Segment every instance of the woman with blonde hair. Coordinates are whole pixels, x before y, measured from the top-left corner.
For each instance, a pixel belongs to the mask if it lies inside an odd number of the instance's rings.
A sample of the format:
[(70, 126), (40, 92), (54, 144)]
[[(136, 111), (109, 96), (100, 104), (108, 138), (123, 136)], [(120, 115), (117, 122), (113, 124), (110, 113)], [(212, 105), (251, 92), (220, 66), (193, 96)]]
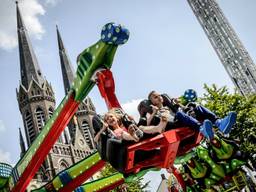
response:
[(134, 129), (134, 125), (131, 123), (129, 123), (128, 127), (125, 127), (122, 119), (124, 115), (122, 114), (117, 113), (118, 109), (112, 109), (108, 111), (104, 116), (103, 126), (101, 130), (96, 134), (95, 139), (94, 137), (95, 142), (98, 142), (100, 134), (106, 130), (107, 128), (109, 132), (118, 139), (123, 139), (125, 140), (138, 142), (139, 140), (139, 139), (136, 135)]
[(141, 126), (138, 128), (136, 124), (134, 122), (132, 117), (122, 113), (119, 109), (114, 108), (110, 110), (104, 115), (104, 119), (103, 126), (100, 131), (96, 134), (95, 139), (94, 137), (95, 142), (98, 142), (101, 133), (105, 131), (107, 129), (112, 135), (118, 139), (122, 140), (123, 139), (125, 140), (138, 142), (139, 140), (139, 136), (135, 133), (137, 132), (141, 132), (141, 130), (146, 133), (161, 133), (161, 132), (166, 125), (168, 120), (168, 115), (163, 117), (161, 122), (156, 126)]

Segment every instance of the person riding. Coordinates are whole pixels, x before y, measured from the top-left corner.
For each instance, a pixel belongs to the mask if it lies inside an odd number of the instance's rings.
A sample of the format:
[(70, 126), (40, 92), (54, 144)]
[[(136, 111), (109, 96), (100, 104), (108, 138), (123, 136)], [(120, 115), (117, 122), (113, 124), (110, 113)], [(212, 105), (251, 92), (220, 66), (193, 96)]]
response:
[(104, 119), (102, 128), (100, 130), (96, 135), (94, 138), (94, 142), (98, 142), (99, 138), (101, 133), (108, 129), (108, 130), (112, 135), (118, 139), (123, 139), (125, 140), (138, 142), (139, 140), (139, 139), (136, 135), (133, 126), (135, 126), (131, 123), (127, 126), (129, 127), (125, 127), (123, 122), (122, 119), (122, 115), (117, 113), (115, 110), (116, 109), (111, 109), (104, 115)]
[(228, 134), (231, 130), (232, 126), (235, 124), (237, 115), (235, 112), (229, 112), (227, 116), (221, 119), (220, 117), (219, 117), (214, 113), (205, 107), (197, 103), (196, 102), (198, 97), (196, 91), (192, 89), (188, 89), (184, 92), (183, 96), (178, 99), (177, 98), (178, 103), (183, 110), (187, 113), (191, 115), (195, 118), (200, 121), (203, 121), (207, 119), (214, 125), (217, 126), (220, 131), (224, 134)]
[(146, 130), (154, 130), (154, 134), (158, 132), (158, 130), (162, 130), (166, 125), (168, 120), (168, 115), (170, 114), (163, 115), (159, 124), (155, 126), (139, 126), (138, 128), (135, 122), (132, 117), (127, 115), (128, 114), (120, 114), (116, 112), (120, 109), (113, 109), (109, 110), (104, 116), (104, 120), (102, 123), (102, 127), (99, 131), (94, 138), (94, 142), (98, 142), (101, 133), (108, 129), (108, 130), (114, 137), (118, 139), (123, 140), (138, 142), (142, 134), (141, 131), (146, 132), (148, 131)]
[(191, 116), (188, 115), (181, 110), (180, 111), (180, 106), (178, 103), (176, 99), (171, 99), (172, 102), (168, 106), (164, 106), (163, 97), (159, 93), (155, 91), (151, 91), (148, 96), (148, 100), (150, 101), (152, 109), (152, 113), (148, 112), (146, 113), (147, 125), (148, 126), (158, 121), (155, 119), (160, 117), (164, 114), (169, 113), (171, 117), (170, 117), (168, 122), (165, 127), (160, 131), (164, 131), (166, 129), (171, 129), (179, 127), (186, 126), (190, 127), (198, 131), (200, 131), (207, 137), (211, 137), (213, 136), (212, 125), (209, 121), (203, 121), (203, 123), (201, 123), (196, 119)]

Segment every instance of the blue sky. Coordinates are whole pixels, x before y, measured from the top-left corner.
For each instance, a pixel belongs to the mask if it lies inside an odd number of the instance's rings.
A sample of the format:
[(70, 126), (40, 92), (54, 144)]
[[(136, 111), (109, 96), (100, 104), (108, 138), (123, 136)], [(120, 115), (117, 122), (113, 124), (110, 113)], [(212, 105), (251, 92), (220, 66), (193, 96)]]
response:
[[(199, 95), (203, 94), (203, 83), (221, 86), (227, 85), (232, 91), (233, 85), (188, 4), (186, 0), (168, 0), (156, 1), (152, 0), (128, 1), (112, 0), (104, 1), (96, 0), (92, 1), (84, 0), (69, 1), (65, 0), (20, 0), (20, 8), (42, 71), (55, 90), (57, 105), (64, 95), (59, 59), (55, 25), (58, 24), (64, 43), (75, 69), (76, 56), (84, 49), (99, 39), (101, 27), (106, 23), (113, 21), (125, 25), (130, 31), (130, 40), (118, 49), (112, 70), (116, 81), (116, 92), (119, 99), (124, 105), (127, 112), (137, 116), (136, 107), (138, 100), (146, 97), (150, 90), (156, 90), (175, 96), (181, 95), (185, 89), (192, 88), (198, 91)], [(1, 0), (0, 15), (0, 87), (1, 91), (0, 98), (0, 160), (14, 164), (19, 159), (19, 150), (18, 127), (24, 129), (16, 98), (16, 89), (19, 85), (20, 78), (16, 28), (16, 13), (14, 1), (6, 0)], [(256, 56), (256, 25), (254, 25), (256, 2), (252, 0), (219, 0), (218, 2), (231, 24), (254, 60)], [(99, 113), (106, 111), (105, 105), (99, 94), (96, 87), (90, 95)]]

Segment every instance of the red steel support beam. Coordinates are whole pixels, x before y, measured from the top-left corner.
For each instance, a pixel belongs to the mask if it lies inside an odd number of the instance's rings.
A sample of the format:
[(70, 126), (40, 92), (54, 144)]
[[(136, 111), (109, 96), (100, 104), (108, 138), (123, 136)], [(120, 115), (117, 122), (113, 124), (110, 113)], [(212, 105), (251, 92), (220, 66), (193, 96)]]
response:
[(75, 101), (73, 95), (71, 95), (67, 102), (64, 106), (56, 120), (52, 126), (51, 129), (37, 150), (35, 154), (32, 158), (30, 162), (21, 176), (19, 180), (11, 191), (14, 192), (24, 192), (29, 183), (36, 173), (54, 144), (57, 140), (61, 133), (65, 128), (72, 117), (76, 111), (79, 105), (79, 103)]

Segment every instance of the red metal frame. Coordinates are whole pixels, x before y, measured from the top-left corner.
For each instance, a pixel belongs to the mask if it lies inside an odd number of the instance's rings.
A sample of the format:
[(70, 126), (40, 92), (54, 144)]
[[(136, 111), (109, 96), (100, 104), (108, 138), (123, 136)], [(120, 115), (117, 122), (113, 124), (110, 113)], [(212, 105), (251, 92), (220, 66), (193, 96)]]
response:
[(64, 106), (49, 132), (38, 149), (23, 173), (13, 189), (10, 191), (15, 192), (24, 192), (29, 183), (43, 162), (45, 158), (51, 149), (51, 148), (57, 140), (62, 131), (63, 131), (72, 117), (76, 111), (79, 105), (79, 103), (74, 100), (74, 96), (72, 94)]
[[(192, 148), (199, 144), (203, 137), (200, 133), (193, 130), (189, 128), (180, 128), (168, 131), (164, 133), (149, 139), (140, 142), (127, 147), (127, 164), (125, 170), (125, 172), (129, 173), (134, 172), (134, 173), (138, 172), (141, 168), (153, 166), (164, 168), (168, 168), (173, 165), (176, 156), (183, 155)], [(110, 109), (114, 107), (121, 108), (120, 104), (115, 94), (115, 84), (111, 70), (106, 69), (99, 72), (97, 72), (97, 84), (102, 97), (104, 98), (108, 109)], [(139, 150), (149, 151), (155, 149), (160, 149), (160, 155), (144, 161), (134, 164), (134, 160), (135, 152)]]
[[(194, 131), (189, 128), (181, 128), (165, 132), (164, 133), (154, 137), (135, 144), (128, 147), (127, 161), (127, 165), (125, 169), (127, 173), (135, 172), (133, 173), (139, 172), (141, 168), (152, 166), (164, 168), (168, 168), (172, 166), (177, 155), (181, 155), (185, 153), (193, 147), (199, 144), (202, 138), (202, 135)], [(115, 108), (122, 108), (115, 94), (115, 85), (112, 73), (110, 70), (107, 69), (102, 71), (97, 72), (96, 76), (97, 76), (96, 82), (98, 86), (99, 90), (107, 105), (108, 109)], [(67, 185), (60, 189), (60, 192), (72, 191), (104, 166), (105, 162), (101, 160), (101, 161), (96, 164), (88, 170), (80, 175)], [(159, 149), (160, 151), (159, 155), (145, 161), (134, 164), (135, 151), (142, 150), (149, 151), (155, 149)], [(122, 184), (125, 180), (120, 180), (115, 183), (100, 190), (97, 192), (109, 191)], [(185, 141), (186, 139), (190, 139), (194, 143), (190, 143), (181, 145), (181, 141)]]
[(69, 192), (73, 191), (85, 181), (90, 178), (93, 174), (97, 172), (105, 166), (106, 162), (102, 160), (101, 160), (98, 162), (90, 168), (78, 176), (65, 186), (58, 191), (61, 192)]
[(96, 76), (97, 76), (96, 82), (101, 95), (104, 99), (106, 103), (108, 109), (115, 108), (121, 108), (121, 106), (115, 94), (115, 84), (112, 73), (110, 70), (107, 69), (102, 71), (97, 72)]
[[(202, 135), (196, 132), (189, 128), (179, 128), (172, 130), (168, 131), (149, 139), (140, 142), (130, 146), (128, 146), (127, 151), (127, 162), (125, 170), (126, 173), (136, 173), (140, 171), (140, 169), (145, 168), (150, 166), (154, 166), (162, 168), (168, 168), (172, 166), (176, 157), (184, 154), (192, 148), (198, 145), (202, 138)], [(159, 151), (159, 155), (141, 162), (134, 163), (135, 152), (138, 150), (150, 151), (155, 149)], [(187, 140), (188, 138), (190, 142), (186, 143), (180, 143)]]

